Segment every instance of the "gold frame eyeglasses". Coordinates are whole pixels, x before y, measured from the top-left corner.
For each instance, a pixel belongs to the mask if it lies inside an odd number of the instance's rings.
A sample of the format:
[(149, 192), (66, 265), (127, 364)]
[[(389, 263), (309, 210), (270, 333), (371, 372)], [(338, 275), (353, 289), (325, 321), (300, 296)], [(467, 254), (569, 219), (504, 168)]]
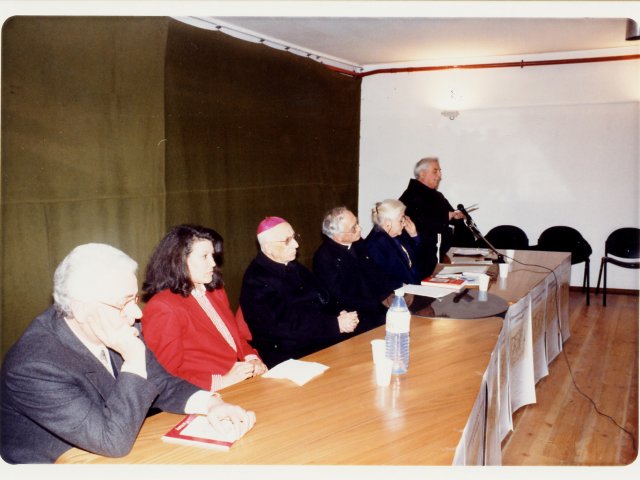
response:
[(109, 307), (116, 309), (122, 315), (126, 309), (132, 305), (139, 305), (140, 301), (140, 295), (136, 294), (133, 298), (127, 301), (121, 306), (114, 305), (110, 303), (102, 301), (96, 300), (96, 302)]

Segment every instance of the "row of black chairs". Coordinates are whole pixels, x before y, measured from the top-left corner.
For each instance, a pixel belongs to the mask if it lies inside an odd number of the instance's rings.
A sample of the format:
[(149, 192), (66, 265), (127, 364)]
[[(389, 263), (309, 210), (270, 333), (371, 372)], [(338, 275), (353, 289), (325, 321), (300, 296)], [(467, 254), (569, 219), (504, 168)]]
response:
[[(571, 252), (571, 265), (585, 262), (582, 291), (586, 291), (587, 306), (590, 304), (590, 256), (592, 252), (591, 246), (576, 229), (566, 226), (553, 226), (543, 231), (539, 237), (537, 245), (529, 245), (529, 240), (525, 232), (517, 226), (511, 225), (502, 225), (492, 228), (485, 236), (486, 240), (497, 249), (505, 249)], [(640, 229), (636, 228), (625, 227), (613, 231), (608, 237), (605, 243), (605, 254), (601, 259), (596, 292), (599, 293), (601, 280), (603, 277), (603, 305), (606, 306), (607, 281), (607, 265), (610, 263), (617, 266), (636, 269), (640, 268)]]

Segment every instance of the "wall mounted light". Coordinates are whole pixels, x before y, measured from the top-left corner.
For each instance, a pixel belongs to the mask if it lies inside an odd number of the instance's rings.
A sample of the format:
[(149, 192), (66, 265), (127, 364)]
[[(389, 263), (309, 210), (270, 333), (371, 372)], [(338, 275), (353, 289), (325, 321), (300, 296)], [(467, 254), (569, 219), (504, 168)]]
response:
[(626, 28), (626, 40), (631, 41), (640, 40), (640, 28), (637, 22), (631, 19), (627, 19)]
[(459, 114), (459, 111), (457, 110), (445, 110), (441, 112), (441, 116), (442, 115), (449, 118), (450, 120), (454, 120)]

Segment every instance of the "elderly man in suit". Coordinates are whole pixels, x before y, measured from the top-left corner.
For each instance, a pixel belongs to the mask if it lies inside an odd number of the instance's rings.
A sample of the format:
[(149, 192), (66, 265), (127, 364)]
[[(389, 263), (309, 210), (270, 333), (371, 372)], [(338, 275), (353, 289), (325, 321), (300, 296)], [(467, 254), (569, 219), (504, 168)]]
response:
[(296, 235), (291, 225), (284, 219), (272, 216), (264, 219), (258, 226), (257, 233), (260, 250), (245, 272), (240, 295), (240, 304), (244, 318), (253, 336), (252, 344), (258, 351), (265, 364), (270, 368), (291, 358), (300, 358), (342, 340), (355, 329), (359, 322), (357, 312), (339, 311), (330, 301), (330, 297), (310, 271), (296, 260), (298, 244)]
[(54, 276), (54, 305), (34, 320), (5, 357), (0, 378), (2, 431), (0, 439), (1, 455), (8, 463), (49, 463), (74, 446), (97, 454), (116, 457), (126, 455), (132, 447), (147, 413), (151, 407), (178, 413), (206, 413), (212, 426), (219, 431), (230, 429), (237, 439), (252, 427), (256, 415), (239, 407), (224, 403), (221, 398), (167, 373), (160, 365), (141, 339), (135, 320), (142, 316), (137, 302), (136, 262), (119, 250), (105, 244), (86, 244), (75, 248), (59, 265)]
[(324, 240), (313, 256), (313, 271), (323, 285), (329, 292), (340, 309), (357, 311), (360, 322), (354, 333), (360, 333), (381, 325), (385, 322), (387, 308), (382, 303), (393, 291), (393, 282), (377, 265), (369, 253), (361, 236), (361, 230), (357, 217), (345, 207), (341, 206), (332, 209), (326, 213), (322, 225)]

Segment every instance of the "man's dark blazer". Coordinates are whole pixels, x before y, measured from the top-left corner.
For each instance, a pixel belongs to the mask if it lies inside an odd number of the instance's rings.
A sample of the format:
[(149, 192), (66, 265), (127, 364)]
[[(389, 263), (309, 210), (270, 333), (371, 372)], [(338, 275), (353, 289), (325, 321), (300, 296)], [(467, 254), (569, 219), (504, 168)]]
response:
[[(150, 407), (182, 414), (188, 398), (199, 389), (194, 385), (170, 375), (159, 364), (151, 352), (147, 350), (147, 380), (133, 373), (120, 372), (115, 379), (74, 334), (55, 307), (51, 307), (32, 322), (5, 358), (0, 376), (1, 396), (0, 452), (4, 460), (10, 463), (51, 463), (70, 448), (76, 447), (101, 455), (116, 457), (126, 455), (132, 447), (142, 423)], [(116, 352), (110, 351), (116, 372), (120, 371), (123, 360)]]

